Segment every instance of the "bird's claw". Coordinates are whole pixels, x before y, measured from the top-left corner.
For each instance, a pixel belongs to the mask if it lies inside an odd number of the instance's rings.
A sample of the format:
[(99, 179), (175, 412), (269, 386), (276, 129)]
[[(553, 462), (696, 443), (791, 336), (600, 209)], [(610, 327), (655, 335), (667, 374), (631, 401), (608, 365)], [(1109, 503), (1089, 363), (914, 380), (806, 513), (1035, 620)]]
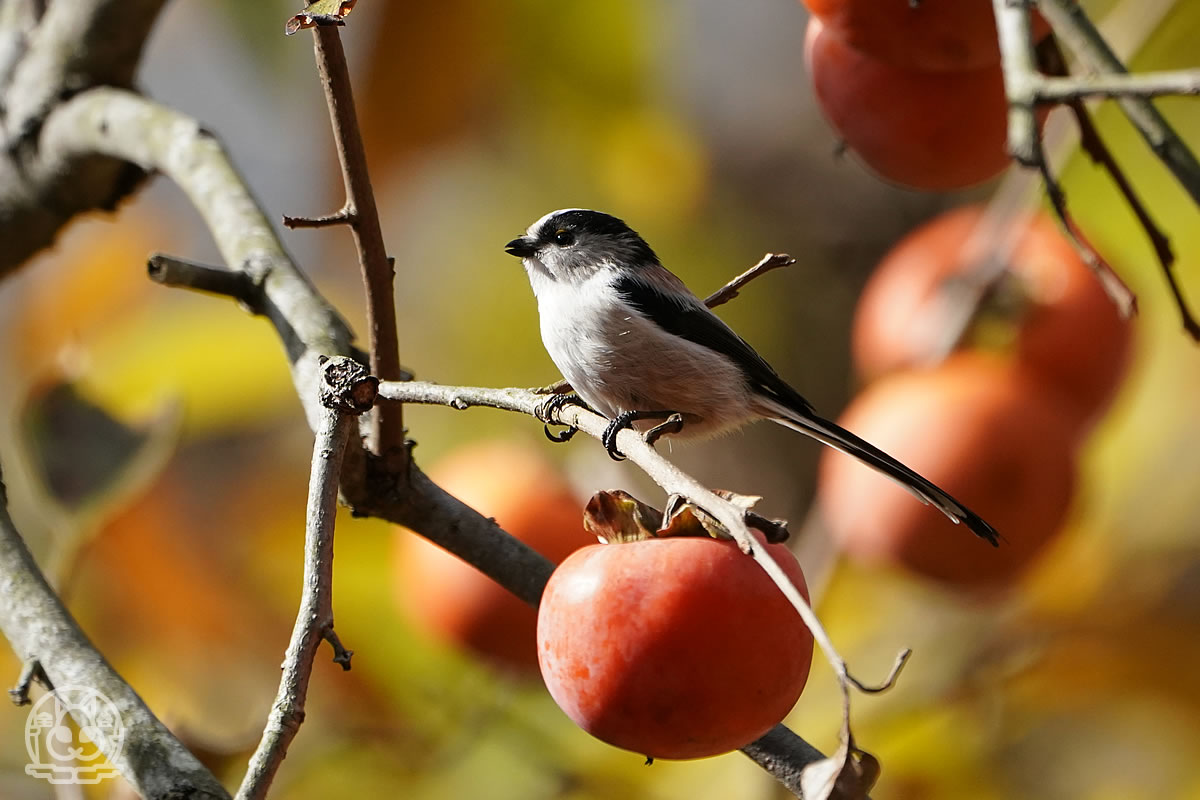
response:
[(684, 420), (682, 414), (674, 412), (663, 422), (646, 432), (644, 439), (647, 444), (653, 446), (663, 435), (675, 434), (679, 433), (684, 428)]
[(579, 430), (569, 426), (557, 433), (551, 432), (549, 424), (544, 424), (543, 428), (546, 438), (555, 443), (564, 443), (570, 441)]
[(617, 435), (622, 429), (630, 427), (632, 423), (637, 417), (637, 413), (632, 411), (625, 411), (610, 421), (601, 435), (600, 440), (608, 454), (614, 461), (623, 461), (626, 457), (616, 449), (616, 443)]
[(569, 404), (583, 405), (576, 394), (554, 394), (539, 404), (534, 411), (536, 417), (544, 423), (544, 433), (551, 442), (562, 443), (569, 441), (577, 431), (576, 427), (568, 426), (558, 434), (550, 431), (550, 424), (559, 424), (553, 417), (557, 411)]

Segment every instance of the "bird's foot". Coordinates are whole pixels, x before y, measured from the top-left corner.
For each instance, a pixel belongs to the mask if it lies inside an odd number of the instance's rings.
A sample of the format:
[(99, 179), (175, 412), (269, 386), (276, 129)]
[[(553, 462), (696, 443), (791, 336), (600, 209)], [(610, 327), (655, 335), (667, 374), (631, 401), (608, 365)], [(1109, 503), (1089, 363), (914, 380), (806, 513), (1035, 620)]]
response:
[(616, 461), (625, 460), (625, 456), (616, 449), (616, 441), (618, 433), (625, 428), (630, 428), (635, 421), (650, 419), (666, 421), (647, 432), (646, 437), (647, 443), (652, 444), (663, 435), (670, 433), (676, 433), (683, 428), (683, 416), (676, 411), (634, 411), (622, 412), (608, 424), (601, 436), (601, 442), (612, 459)]
[(572, 393), (561, 393), (552, 395), (536, 407), (534, 411), (536, 417), (544, 423), (544, 433), (551, 442), (564, 443), (571, 440), (577, 431), (577, 427), (569, 426), (565, 427), (561, 432), (555, 433), (550, 430), (550, 424), (558, 424), (554, 416), (561, 408), (571, 404), (585, 406), (578, 396)]

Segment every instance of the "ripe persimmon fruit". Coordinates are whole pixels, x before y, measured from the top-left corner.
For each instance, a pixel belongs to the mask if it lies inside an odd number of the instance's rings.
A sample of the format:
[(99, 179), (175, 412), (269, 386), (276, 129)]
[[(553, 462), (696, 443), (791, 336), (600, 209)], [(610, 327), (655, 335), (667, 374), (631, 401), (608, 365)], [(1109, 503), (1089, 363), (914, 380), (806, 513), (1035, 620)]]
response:
[[(743, 747), (763, 735), (789, 712), (804, 688), (811, 663), (813, 638), (799, 615), (763, 570), (732, 543), (704, 537), (674, 537), (589, 546), (569, 556), (552, 575), (543, 594), (538, 621), (538, 651), (543, 680), (559, 707), (582, 728), (603, 741), (653, 758), (690, 759), (715, 755)], [(807, 590), (800, 566), (788, 548), (777, 544), (766, 547), (806, 598)]]

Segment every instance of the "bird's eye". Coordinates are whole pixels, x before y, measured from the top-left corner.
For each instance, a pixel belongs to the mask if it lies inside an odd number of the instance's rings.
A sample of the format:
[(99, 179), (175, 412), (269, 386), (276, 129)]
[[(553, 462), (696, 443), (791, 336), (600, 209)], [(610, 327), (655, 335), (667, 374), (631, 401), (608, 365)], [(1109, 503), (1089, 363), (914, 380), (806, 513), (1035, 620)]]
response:
[(558, 229), (554, 236), (554, 240), (557, 245), (564, 247), (572, 245), (575, 241), (575, 237), (573, 233), (564, 229)]

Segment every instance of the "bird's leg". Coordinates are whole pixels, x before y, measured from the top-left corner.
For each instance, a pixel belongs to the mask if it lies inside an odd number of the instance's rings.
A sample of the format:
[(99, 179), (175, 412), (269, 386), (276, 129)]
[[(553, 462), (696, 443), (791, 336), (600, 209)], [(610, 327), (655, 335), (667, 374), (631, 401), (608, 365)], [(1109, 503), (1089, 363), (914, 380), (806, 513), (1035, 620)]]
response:
[[(601, 436), (601, 442), (612, 459), (618, 461), (624, 460), (625, 456), (616, 449), (616, 437), (620, 430), (631, 427), (633, 422), (646, 419), (663, 420), (667, 421), (653, 429), (647, 435), (647, 441), (651, 443), (664, 434), (675, 432), (682, 428), (683, 422), (682, 416), (677, 412), (664, 410), (652, 411), (631, 410), (623, 412), (610, 421)], [(673, 419), (678, 416), (677, 422)]]
[(551, 416), (566, 405), (573, 404), (586, 407), (585, 403), (574, 393), (556, 393), (549, 397), (535, 408), (535, 414), (537, 418), (544, 422), (544, 433), (551, 442), (564, 443), (570, 440), (578, 430), (574, 427), (568, 426), (560, 433), (552, 433), (548, 425), (557, 423)]

